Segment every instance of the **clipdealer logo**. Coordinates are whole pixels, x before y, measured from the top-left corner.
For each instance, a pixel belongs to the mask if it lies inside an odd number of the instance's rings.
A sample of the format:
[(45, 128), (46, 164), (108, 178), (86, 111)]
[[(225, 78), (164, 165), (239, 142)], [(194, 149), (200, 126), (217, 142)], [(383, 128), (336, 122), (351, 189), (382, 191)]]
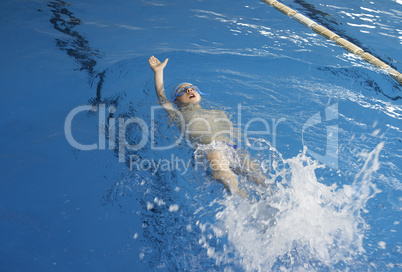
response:
[[(317, 153), (308, 148), (307, 153), (317, 160), (321, 162), (334, 169), (338, 169), (338, 134), (339, 130), (338, 125), (330, 125), (326, 127), (326, 143), (325, 154), (323, 155)], [(303, 146), (307, 146), (304, 140), (304, 136), (307, 130), (308, 129), (324, 122), (332, 121), (338, 119), (339, 114), (338, 111), (338, 102), (325, 108), (325, 121), (321, 118), (321, 114), (322, 113), (318, 112), (308, 119), (303, 126), (302, 133), (302, 140)]]
[[(184, 123), (184, 118), (179, 111), (178, 114), (182, 126), (181, 133), (175, 141), (165, 146), (155, 146), (155, 114), (157, 110), (164, 109), (160, 106), (150, 106), (151, 119), (150, 126), (142, 119), (137, 117), (125, 118), (110, 118), (106, 119), (106, 113), (111, 114), (115, 113), (116, 109), (113, 105), (106, 108), (106, 104), (99, 104), (99, 106), (87, 105), (79, 106), (70, 111), (66, 118), (64, 125), (65, 136), (70, 145), (75, 148), (82, 151), (97, 150), (105, 150), (107, 145), (109, 150), (113, 150), (118, 149), (119, 162), (126, 162), (126, 150), (134, 151), (142, 149), (150, 142), (150, 146), (151, 150), (166, 150), (174, 148), (183, 141), (187, 141), (188, 146), (193, 147), (193, 144), (186, 135), (186, 129)], [(286, 118), (275, 119), (271, 120), (271, 127), (267, 120), (259, 117), (252, 118), (245, 124), (243, 130), (242, 119), (242, 105), (238, 103), (237, 110), (237, 131), (230, 122), (230, 129), (212, 136), (212, 139), (225, 132), (234, 143), (237, 138), (236, 144), (240, 149), (242, 142), (249, 143), (250, 138), (257, 135), (262, 136), (271, 135), (271, 146), (276, 148), (278, 124), (286, 122)], [(90, 144), (82, 144), (75, 140), (72, 129), (74, 119), (80, 112), (98, 112), (98, 142)], [(325, 155), (321, 155), (308, 149), (307, 152), (314, 158), (332, 168), (338, 168), (338, 125), (327, 126), (326, 142), (327, 142)], [(140, 164), (142, 169), (151, 169), (149, 165), (154, 165), (154, 168), (164, 168), (159, 166), (165, 166), (166, 170), (168, 165), (176, 165), (175, 169), (179, 169), (178, 165), (182, 165), (183, 169), (187, 170), (190, 164), (185, 162), (179, 162), (177, 158), (169, 164), (166, 162), (156, 162), (144, 159), (140, 163), (138, 155), (130, 155), (129, 161), (131, 170), (133, 162), (136, 167)], [(309, 128), (324, 122), (321, 117), (320, 111), (308, 119), (303, 126), (302, 133), (302, 144), (305, 146), (304, 136)], [(136, 125), (141, 135), (140, 140), (135, 144), (128, 143), (126, 136), (127, 128)], [(338, 118), (338, 104), (336, 103), (325, 109), (326, 121), (334, 120)], [(270, 149), (270, 145), (247, 145), (247, 148), (258, 151)], [(256, 131), (249, 128), (256, 122), (265, 129)], [(211, 131), (211, 124), (205, 119), (205, 123), (209, 128), (206, 134)]]

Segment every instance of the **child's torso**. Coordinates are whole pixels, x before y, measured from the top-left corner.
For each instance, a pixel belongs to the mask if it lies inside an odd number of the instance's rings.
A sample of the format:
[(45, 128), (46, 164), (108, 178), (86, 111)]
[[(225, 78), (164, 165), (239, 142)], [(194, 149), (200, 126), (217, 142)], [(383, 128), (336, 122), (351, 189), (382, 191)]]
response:
[(203, 144), (208, 144), (215, 140), (218, 141), (223, 141), (229, 143), (234, 129), (232, 123), (227, 116), (224, 111), (219, 110), (215, 110), (195, 109), (196, 110), (187, 111), (183, 113), (186, 125), (185, 130), (186, 135), (193, 141)]

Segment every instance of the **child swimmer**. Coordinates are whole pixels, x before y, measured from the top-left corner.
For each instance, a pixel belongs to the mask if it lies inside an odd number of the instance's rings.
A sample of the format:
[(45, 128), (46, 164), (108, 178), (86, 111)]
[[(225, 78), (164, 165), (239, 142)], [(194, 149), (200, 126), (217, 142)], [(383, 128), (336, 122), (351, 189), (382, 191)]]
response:
[[(216, 147), (221, 147), (206, 151), (206, 156), (213, 173), (212, 177), (222, 183), (231, 193), (235, 193), (244, 196), (244, 192), (239, 190), (238, 176), (230, 169), (230, 162), (226, 154), (225, 149), (232, 148), (236, 148), (236, 146), (227, 134), (233, 135), (232, 123), (223, 110), (201, 109), (200, 103), (203, 93), (195, 86), (190, 83), (180, 83), (173, 88), (171, 95), (172, 99), (168, 100), (165, 93), (163, 78), (163, 71), (167, 64), (168, 58), (162, 63), (152, 55), (149, 59), (149, 64), (155, 75), (155, 88), (160, 104), (167, 112), (172, 120), (183, 120), (186, 135), (192, 143), (207, 145), (214, 142)], [(247, 160), (247, 169), (260, 172), (258, 166), (250, 164), (250, 160)], [(260, 173), (260, 180), (266, 178)], [(173, 102), (177, 105), (178, 109), (174, 107)], [(259, 180), (258, 183), (263, 183)]]

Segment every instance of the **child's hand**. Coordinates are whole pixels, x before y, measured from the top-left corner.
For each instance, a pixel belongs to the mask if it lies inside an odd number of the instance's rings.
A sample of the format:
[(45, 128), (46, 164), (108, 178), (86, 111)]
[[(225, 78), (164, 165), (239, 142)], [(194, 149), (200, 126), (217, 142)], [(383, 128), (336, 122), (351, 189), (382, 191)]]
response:
[(168, 59), (165, 59), (165, 60), (162, 64), (156, 57), (152, 56), (149, 58), (149, 62), (151, 69), (155, 72), (160, 71), (164, 69), (168, 61)]

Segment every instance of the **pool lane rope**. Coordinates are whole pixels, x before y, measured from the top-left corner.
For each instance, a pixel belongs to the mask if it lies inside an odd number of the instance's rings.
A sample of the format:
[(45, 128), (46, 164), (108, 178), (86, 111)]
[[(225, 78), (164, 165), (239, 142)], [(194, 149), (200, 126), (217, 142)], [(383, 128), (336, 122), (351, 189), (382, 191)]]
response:
[(275, 0), (261, 0), (264, 2), (272, 6), (278, 10), (319, 34), (329, 40), (334, 41), (337, 45), (341, 46), (348, 51), (354, 54), (359, 56), (366, 61), (371, 64), (383, 70), (402, 85), (402, 74), (397, 71), (379, 59), (370, 54), (366, 52), (362, 49), (354, 44), (340, 37), (335, 33), (323, 26), (318, 24), (312, 20), (289, 7)]

